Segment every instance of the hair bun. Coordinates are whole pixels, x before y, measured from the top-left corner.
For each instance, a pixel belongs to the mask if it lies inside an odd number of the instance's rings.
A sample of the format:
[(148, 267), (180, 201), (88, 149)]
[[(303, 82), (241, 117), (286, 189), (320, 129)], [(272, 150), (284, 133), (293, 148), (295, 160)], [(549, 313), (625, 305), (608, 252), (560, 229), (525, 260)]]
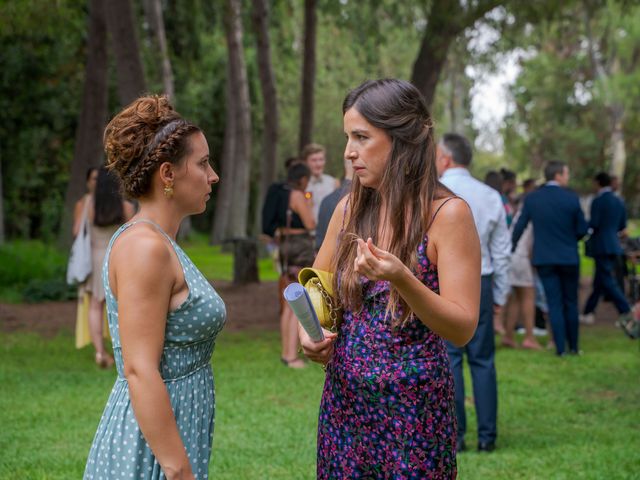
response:
[(126, 107), (108, 123), (104, 133), (104, 145), (107, 158), (106, 164), (111, 169), (115, 170), (122, 179), (132, 165), (140, 161), (145, 149), (152, 141), (157, 131), (164, 125), (172, 120), (181, 118), (170, 103), (166, 96), (148, 95), (137, 99)]
[(104, 133), (104, 145), (107, 158), (106, 167), (116, 172), (121, 179), (125, 193), (130, 197), (137, 198), (145, 194), (150, 187), (150, 177), (162, 161), (177, 162), (185, 152), (187, 135), (199, 130), (196, 126), (187, 122), (176, 112), (166, 96), (162, 95), (148, 95), (137, 99), (126, 107), (109, 122)]

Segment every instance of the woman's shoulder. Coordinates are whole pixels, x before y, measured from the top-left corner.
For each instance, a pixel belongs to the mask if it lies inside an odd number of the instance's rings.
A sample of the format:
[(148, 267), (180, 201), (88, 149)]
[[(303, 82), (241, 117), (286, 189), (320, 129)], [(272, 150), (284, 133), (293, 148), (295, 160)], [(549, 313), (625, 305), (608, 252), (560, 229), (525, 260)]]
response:
[(475, 229), (475, 225), (470, 207), (462, 198), (454, 195), (434, 200), (432, 204), (432, 217), (428, 229), (428, 235), (435, 243), (439, 243), (439, 240), (450, 241), (452, 235), (461, 232), (464, 234), (470, 233), (470, 229)]
[(167, 239), (151, 225), (142, 222), (138, 224), (129, 226), (121, 231), (113, 245), (112, 250), (112, 257), (116, 260), (122, 260), (124, 264), (140, 266), (151, 269), (165, 265), (170, 258), (170, 246)]
[(88, 194), (84, 194), (81, 198), (76, 201), (75, 205), (75, 209), (80, 209), (84, 208), (86, 202), (90, 200), (91, 195), (87, 193)]
[(460, 197), (452, 194), (436, 199), (432, 201), (432, 223), (435, 223), (436, 219), (447, 221), (456, 221), (472, 215), (471, 210), (467, 202)]

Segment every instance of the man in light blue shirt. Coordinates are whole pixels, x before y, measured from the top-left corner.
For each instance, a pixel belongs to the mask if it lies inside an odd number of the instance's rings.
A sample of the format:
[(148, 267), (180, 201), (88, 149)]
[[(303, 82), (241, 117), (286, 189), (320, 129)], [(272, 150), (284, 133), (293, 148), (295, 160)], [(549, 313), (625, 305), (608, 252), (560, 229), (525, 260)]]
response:
[(470, 142), (462, 136), (454, 133), (446, 133), (438, 144), (436, 165), (441, 182), (454, 193), (465, 200), (471, 208), (481, 244), (482, 268), (480, 314), (477, 329), (472, 339), (465, 347), (459, 348), (448, 342), (448, 349), (455, 385), (456, 409), (458, 424), (458, 451), (465, 450), (466, 419), (464, 401), (463, 357), (466, 352), (471, 372), (478, 425), (478, 451), (494, 451), (497, 434), (497, 386), (494, 356), (495, 352), (493, 321), (494, 312), (498, 313), (509, 295), (508, 270), (511, 247), (511, 239), (508, 231), (505, 211), (499, 193), (471, 176), (468, 168), (472, 160), (472, 148)]

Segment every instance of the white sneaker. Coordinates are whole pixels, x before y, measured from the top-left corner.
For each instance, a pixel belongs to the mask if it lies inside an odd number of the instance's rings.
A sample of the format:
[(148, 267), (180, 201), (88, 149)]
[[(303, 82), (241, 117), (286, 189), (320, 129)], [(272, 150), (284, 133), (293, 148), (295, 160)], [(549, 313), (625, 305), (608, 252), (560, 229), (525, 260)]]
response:
[(579, 315), (579, 321), (581, 324), (588, 325), (593, 325), (595, 322), (595, 317), (593, 313), (588, 313), (590, 314)]
[(534, 327), (533, 330), (533, 335), (537, 337), (542, 337), (547, 335), (548, 333), (546, 329), (538, 328), (539, 327)]

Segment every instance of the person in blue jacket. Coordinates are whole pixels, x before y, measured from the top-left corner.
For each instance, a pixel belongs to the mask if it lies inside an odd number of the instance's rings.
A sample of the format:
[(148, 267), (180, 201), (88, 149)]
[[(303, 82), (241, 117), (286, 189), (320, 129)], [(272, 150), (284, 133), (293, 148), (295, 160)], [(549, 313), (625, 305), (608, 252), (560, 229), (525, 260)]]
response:
[(566, 164), (556, 161), (549, 161), (544, 170), (546, 182), (542, 187), (526, 196), (523, 203), (522, 212), (513, 230), (512, 241), (514, 250), (528, 223), (533, 221), (534, 239), (532, 261), (542, 282), (547, 299), (549, 310), (549, 316), (556, 347), (556, 353), (560, 356), (565, 355), (566, 342), (569, 347), (569, 353), (578, 354), (578, 333), (579, 327), (578, 312), (579, 257), (577, 243), (587, 232), (588, 227), (579, 203), (578, 195), (566, 188), (569, 181), (569, 169)]
[(627, 223), (626, 209), (622, 200), (615, 195), (611, 187), (611, 178), (606, 172), (600, 172), (594, 178), (598, 192), (591, 205), (591, 211), (589, 225), (591, 232), (591, 236), (587, 243), (587, 255), (595, 259), (595, 272), (592, 292), (587, 301), (584, 308), (584, 314), (581, 318), (582, 323), (589, 324), (593, 323), (593, 313), (601, 296), (605, 294), (610, 298), (621, 316), (628, 316), (631, 310), (630, 306), (614, 277), (615, 262), (624, 253), (619, 238), (619, 234), (625, 231)]

